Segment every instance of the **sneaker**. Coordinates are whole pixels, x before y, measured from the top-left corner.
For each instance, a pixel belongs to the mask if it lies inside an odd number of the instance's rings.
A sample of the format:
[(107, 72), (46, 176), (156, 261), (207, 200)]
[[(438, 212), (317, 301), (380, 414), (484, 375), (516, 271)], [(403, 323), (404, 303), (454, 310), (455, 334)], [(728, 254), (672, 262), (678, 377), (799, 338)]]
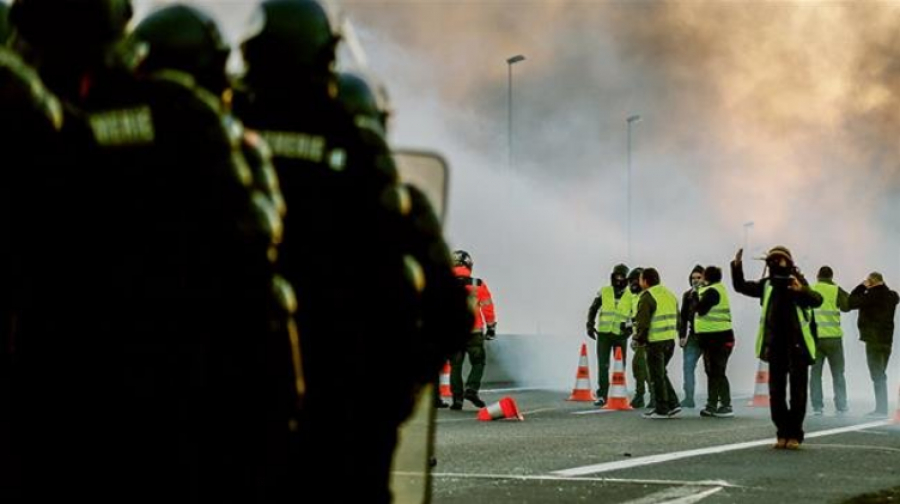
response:
[(463, 404), (460, 400), (460, 402), (454, 401), (450, 406), (450, 410), (454, 410), (457, 411), (462, 410), (463, 406)]
[(680, 405), (682, 408), (686, 408), (693, 409), (696, 407), (695, 403), (692, 399), (690, 400), (686, 398), (682, 401)]
[(645, 407), (645, 403), (643, 395), (638, 396), (637, 394), (632, 400), (630, 404), (631, 407), (637, 409), (643, 408)]
[(647, 405), (647, 407), (651, 409), (655, 409), (656, 407), (656, 401), (651, 399)]
[(676, 407), (672, 409), (668, 412), (667, 416), (671, 418), (676, 416), (682, 412), (682, 408), (680, 406), (676, 406)]
[(714, 417), (716, 412), (716, 409), (708, 406), (706, 407), (700, 411), (700, 416), (703, 417)]
[(799, 450), (801, 444), (799, 440), (793, 439), (788, 439), (785, 445), (785, 449), (792, 450)]
[(823, 416), (823, 410), (821, 409), (814, 409), (813, 411), (813, 415), (816, 416)]
[(605, 406), (606, 402), (605, 398), (599, 397), (592, 403), (596, 406), (601, 407)]
[(470, 390), (465, 393), (464, 398), (469, 401), (478, 408), (482, 408), (486, 406), (486, 402), (482, 401), (476, 392)]
[(733, 410), (731, 406), (721, 406), (714, 412), (714, 416), (718, 418), (730, 418), (734, 417)]
[(774, 449), (783, 449), (786, 447), (787, 441), (786, 439), (782, 438), (778, 438), (776, 442), (773, 446)]
[(666, 419), (670, 418), (669, 415), (658, 413), (654, 410), (655, 411), (649, 411), (642, 414), (642, 418), (649, 419)]

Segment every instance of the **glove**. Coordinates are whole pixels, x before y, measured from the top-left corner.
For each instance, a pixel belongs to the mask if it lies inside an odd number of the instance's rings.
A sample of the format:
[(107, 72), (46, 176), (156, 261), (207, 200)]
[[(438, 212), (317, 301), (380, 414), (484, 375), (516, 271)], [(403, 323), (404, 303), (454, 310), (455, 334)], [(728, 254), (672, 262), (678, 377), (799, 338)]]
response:
[(597, 330), (593, 327), (588, 327), (587, 330), (587, 336), (593, 340), (596, 340), (597, 334)]
[(494, 340), (496, 337), (496, 324), (491, 324), (487, 326), (487, 328), (485, 338), (488, 341)]

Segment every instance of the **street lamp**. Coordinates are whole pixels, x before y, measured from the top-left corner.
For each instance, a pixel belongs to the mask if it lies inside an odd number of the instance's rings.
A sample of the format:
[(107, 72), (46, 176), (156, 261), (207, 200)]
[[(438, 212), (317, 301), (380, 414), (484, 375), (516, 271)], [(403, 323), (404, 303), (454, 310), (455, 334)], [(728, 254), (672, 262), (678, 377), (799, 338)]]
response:
[(631, 223), (632, 219), (631, 210), (631, 178), (632, 150), (632, 125), (641, 121), (641, 116), (636, 114), (627, 117), (627, 233), (628, 261), (630, 264), (632, 260), (631, 229)]
[(513, 120), (512, 97), (512, 69), (513, 65), (526, 59), (524, 55), (516, 55), (507, 59), (506, 61), (508, 65), (508, 165), (511, 171), (513, 165), (512, 156), (512, 130)]
[(744, 232), (744, 249), (748, 254), (750, 253), (749, 246), (749, 235), (750, 231), (754, 225), (754, 221), (748, 221), (743, 224)]

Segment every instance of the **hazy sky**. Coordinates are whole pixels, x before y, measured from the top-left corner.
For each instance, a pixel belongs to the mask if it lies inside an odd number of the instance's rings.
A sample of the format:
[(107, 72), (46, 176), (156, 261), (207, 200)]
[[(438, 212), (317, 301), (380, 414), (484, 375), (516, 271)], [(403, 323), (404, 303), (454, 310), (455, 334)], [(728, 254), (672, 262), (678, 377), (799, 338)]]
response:
[[(753, 221), (750, 240), (754, 255), (775, 244), (787, 245), (810, 280), (822, 263), (833, 266), (837, 281), (850, 291), (871, 269), (883, 272), (889, 285), (900, 284), (900, 226), (896, 194), (900, 185), (900, 102), (900, 2), (682, 2), (357, 0), (336, 3), (355, 26), (372, 72), (389, 86), (395, 111), (392, 136), (395, 145), (434, 148), (448, 157), (453, 172), (447, 235), (453, 245), (473, 253), (476, 273), (486, 279), (496, 296), (501, 332), (540, 333), (563, 341), (558, 358), (574, 371), (588, 306), (616, 263), (659, 268), (664, 282), (678, 294), (687, 287), (688, 272), (696, 262), (725, 266), (744, 241), (744, 222)], [(735, 353), (739, 372), (753, 373), (752, 349), (759, 309), (757, 302), (733, 295), (739, 345)], [(632, 261), (627, 258), (626, 117), (636, 113), (644, 119), (633, 128), (632, 167)], [(214, 10), (231, 36), (236, 38), (251, 2), (199, 1)], [(508, 56), (524, 54), (527, 60), (514, 66), (514, 167), (507, 166)], [(866, 369), (853, 315), (845, 318), (849, 366)], [(867, 374), (850, 379), (850, 386), (868, 390)], [(749, 276), (759, 276), (759, 263), (748, 264)]]

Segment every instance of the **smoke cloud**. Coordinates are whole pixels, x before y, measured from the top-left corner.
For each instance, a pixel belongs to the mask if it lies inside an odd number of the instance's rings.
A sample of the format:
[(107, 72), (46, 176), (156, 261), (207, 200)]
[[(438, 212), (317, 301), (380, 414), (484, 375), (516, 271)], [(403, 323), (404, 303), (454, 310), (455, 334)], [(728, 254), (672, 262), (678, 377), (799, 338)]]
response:
[[(751, 257), (778, 243), (788, 246), (811, 281), (820, 265), (832, 265), (837, 282), (849, 291), (871, 270), (881, 270), (890, 286), (900, 285), (900, 224), (897, 219), (900, 178), (900, 31), (900, 4), (889, 2), (692, 2), (347, 0), (338, 4), (354, 24), (367, 54), (371, 72), (385, 80), (394, 102), (393, 142), (398, 146), (430, 147), (445, 154), (453, 170), (447, 234), (452, 245), (473, 253), (476, 271), (494, 290), (502, 333), (530, 334), (552, 348), (519, 365), (533, 381), (570, 388), (589, 305), (615, 263), (656, 267), (671, 290), (680, 295), (694, 263), (717, 264), (727, 271), (727, 264), (747, 238)], [(750, 391), (756, 364), (752, 350), (759, 313), (759, 303), (732, 293), (738, 341), (729, 374), (737, 391)], [(871, 400), (871, 386), (853, 315), (844, 317), (850, 397)], [(205, 1), (235, 38), (250, 3)], [(507, 161), (508, 57), (518, 54), (528, 59), (513, 66), (513, 164)], [(643, 120), (632, 127), (631, 204), (631, 259), (628, 255), (627, 117), (637, 113)], [(761, 263), (747, 260), (748, 278), (761, 274)], [(680, 382), (680, 359), (669, 366), (673, 381)], [(897, 384), (896, 370), (889, 375), (891, 391)]]

